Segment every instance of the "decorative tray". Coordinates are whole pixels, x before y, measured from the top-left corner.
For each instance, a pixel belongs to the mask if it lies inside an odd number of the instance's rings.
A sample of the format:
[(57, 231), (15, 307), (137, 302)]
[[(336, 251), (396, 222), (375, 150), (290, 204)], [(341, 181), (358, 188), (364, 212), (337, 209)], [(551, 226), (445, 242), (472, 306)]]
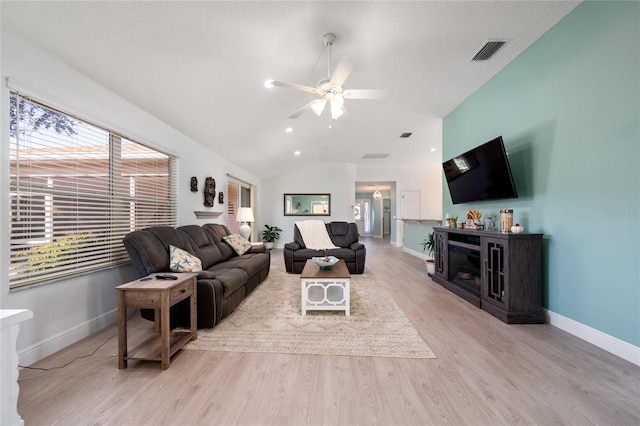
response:
[(339, 260), (339, 259), (333, 256), (327, 256), (325, 257), (312, 257), (311, 260), (315, 263), (323, 270), (327, 270), (332, 269), (332, 268)]

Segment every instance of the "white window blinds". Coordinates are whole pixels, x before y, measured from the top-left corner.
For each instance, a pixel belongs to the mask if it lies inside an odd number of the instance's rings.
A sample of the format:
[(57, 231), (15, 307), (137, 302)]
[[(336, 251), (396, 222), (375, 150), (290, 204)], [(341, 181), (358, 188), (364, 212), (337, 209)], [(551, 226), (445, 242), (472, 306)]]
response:
[(10, 178), (11, 212), (10, 289), (110, 267), (130, 260), (121, 241), (125, 234), (134, 230), (157, 225), (176, 226), (176, 158), (125, 138), (110, 131), (53, 109), (16, 93), (10, 93)]

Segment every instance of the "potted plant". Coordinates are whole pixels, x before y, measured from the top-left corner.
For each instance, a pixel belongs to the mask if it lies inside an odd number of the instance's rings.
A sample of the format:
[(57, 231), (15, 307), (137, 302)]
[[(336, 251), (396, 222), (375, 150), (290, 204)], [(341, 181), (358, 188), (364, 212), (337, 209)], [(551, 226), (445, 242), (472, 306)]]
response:
[(433, 256), (434, 251), (435, 247), (434, 235), (433, 231), (426, 236), (422, 242), (423, 251), (427, 252), (429, 257), (430, 258), (426, 259), (427, 271), (430, 276), (435, 273), (435, 262)]
[(272, 249), (276, 240), (280, 238), (280, 233), (283, 230), (276, 226), (265, 225), (265, 229), (261, 231), (261, 236), (264, 242), (267, 249)]

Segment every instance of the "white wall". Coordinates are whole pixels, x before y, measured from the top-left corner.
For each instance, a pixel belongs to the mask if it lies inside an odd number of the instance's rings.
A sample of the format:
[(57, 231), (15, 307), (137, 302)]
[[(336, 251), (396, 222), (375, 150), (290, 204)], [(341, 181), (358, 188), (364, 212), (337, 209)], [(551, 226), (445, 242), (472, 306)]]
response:
[[(285, 193), (331, 193), (332, 200), (331, 217), (317, 217), (325, 221), (353, 221), (352, 207), (355, 202), (355, 181), (386, 181), (395, 182), (395, 206), (399, 204), (399, 195), (402, 190), (419, 190), (421, 194), (423, 218), (440, 218), (442, 210), (442, 173), (440, 164), (427, 164), (412, 166), (356, 166), (352, 164), (343, 163), (339, 164), (321, 164), (264, 180), (263, 203), (259, 205), (262, 217), (256, 224), (260, 230), (266, 224), (283, 228), (277, 247), (281, 247), (286, 243), (293, 240), (293, 223), (306, 218), (299, 216), (283, 216), (283, 197)], [(392, 242), (395, 236), (393, 231)]]
[(307, 219), (310, 217), (298, 216), (284, 216), (284, 193), (331, 193), (331, 215), (314, 217), (325, 222), (334, 221), (353, 221), (352, 207), (355, 203), (355, 165), (347, 163), (338, 163), (336, 164), (318, 164), (304, 169), (265, 179), (263, 183), (264, 190), (262, 191), (263, 199), (259, 206), (261, 217), (255, 224), (259, 231), (266, 224), (284, 229), (276, 246), (281, 248), (285, 243), (293, 241), (293, 226), (296, 221)]
[[(211, 209), (204, 208), (202, 188), (205, 177), (211, 176), (216, 180), (217, 190), (226, 193), (227, 172), (261, 187), (260, 180), (140, 109), (121, 98), (3, 28), (1, 38), (1, 58), (0, 67), (2, 78), (0, 113), (3, 129), (8, 129), (8, 104), (9, 90), (5, 82), (8, 77), (10, 84), (43, 101), (119, 132), (124, 136), (143, 142), (178, 157), (178, 221), (180, 225), (211, 222), (226, 223), (226, 213), (214, 220), (197, 220), (193, 210), (226, 211), (226, 198), (223, 206), (217, 204)], [(116, 297), (115, 287), (136, 277), (131, 266), (116, 268), (21, 290), (9, 291), (9, 243), (10, 227), (9, 196), (9, 133), (3, 130), (0, 151), (0, 249), (0, 307), (5, 308), (25, 308), (34, 312), (34, 318), (22, 324), (17, 346), (22, 353), (21, 362), (31, 363), (115, 321)], [(191, 175), (199, 179), (199, 193), (191, 193), (189, 187)]]
[(360, 166), (357, 168), (356, 181), (396, 181), (396, 198), (395, 200), (396, 206), (400, 206), (400, 196), (402, 191), (411, 190), (418, 190), (421, 194), (421, 218), (430, 219), (440, 218), (442, 213), (442, 167), (440, 163), (437, 164), (423, 164), (411, 166)]

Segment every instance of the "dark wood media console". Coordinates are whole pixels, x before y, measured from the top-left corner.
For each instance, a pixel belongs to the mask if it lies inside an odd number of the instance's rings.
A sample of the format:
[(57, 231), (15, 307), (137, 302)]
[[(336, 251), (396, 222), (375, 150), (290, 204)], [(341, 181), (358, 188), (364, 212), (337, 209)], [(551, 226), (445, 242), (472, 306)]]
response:
[(519, 234), (434, 227), (436, 269), (433, 280), (465, 300), (490, 313), (506, 323), (544, 323), (544, 316), (542, 310), (542, 234)]

